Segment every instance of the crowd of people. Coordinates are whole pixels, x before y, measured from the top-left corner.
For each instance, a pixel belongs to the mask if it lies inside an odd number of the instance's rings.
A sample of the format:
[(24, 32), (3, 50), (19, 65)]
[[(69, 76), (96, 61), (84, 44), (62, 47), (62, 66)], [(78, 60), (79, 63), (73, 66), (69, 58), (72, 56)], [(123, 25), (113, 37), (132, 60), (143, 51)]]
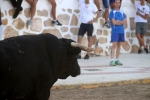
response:
[[(121, 63), (119, 59), (121, 43), (125, 41), (124, 33), (124, 25), (127, 24), (126, 14), (121, 10), (120, 9), (122, 1), (123, 0), (102, 0), (105, 11), (102, 11), (101, 7), (100, 6), (100, 1), (98, 0), (94, 0), (94, 4), (89, 1), (91, 0), (78, 0), (80, 5), (80, 22), (81, 22), (78, 33), (78, 37), (77, 42), (80, 43), (84, 34), (87, 33), (88, 38), (88, 47), (91, 47), (92, 45), (92, 37), (94, 26), (93, 28), (93, 23), (97, 21), (99, 17), (103, 14), (105, 19), (105, 23), (102, 25), (107, 28), (111, 28), (111, 40), (112, 44), (111, 53), (111, 58), (110, 65), (113, 66), (118, 65), (122, 65), (122, 61)], [(138, 52), (139, 54), (142, 52), (142, 48), (143, 46), (145, 51), (148, 55), (148, 48), (144, 42), (144, 37), (147, 31), (147, 20), (149, 16), (150, 18), (150, 0), (139, 0), (139, 1), (132, 0), (130, 1), (134, 4), (136, 13), (135, 16), (136, 29), (135, 30), (136, 36), (139, 42), (139, 48)], [(28, 26), (31, 25), (32, 25), (32, 21), (34, 17), (36, 11), (36, 7), (38, 0), (26, 0), (29, 4), (31, 7), (31, 16), (30, 20), (27, 21)], [(16, 18), (18, 16), (19, 12), (23, 10), (23, 9), (21, 6), (23, 0), (10, 0), (14, 8), (16, 8), (16, 10), (13, 16), (13, 18)], [(54, 0), (47, 0), (51, 3), (52, 7), (52, 14), (53, 18), (52, 23), (53, 24), (61, 26), (63, 25), (56, 19), (56, 1)], [(2, 30), (3, 30), (1, 19), (1, 14), (0, 17), (0, 34), (2, 34)], [(85, 55), (84, 59), (89, 59), (89, 52)], [(79, 59), (81, 59), (81, 55), (80, 54), (76, 57)], [(93, 17), (93, 14), (96, 14), (96, 17)], [(111, 11), (109, 11), (109, 9), (111, 6)], [(115, 56), (116, 53), (116, 58)]]
[[(111, 40), (112, 44), (111, 51), (111, 56), (110, 65), (113, 66), (117, 65), (121, 65), (123, 64), (119, 59), (121, 43), (125, 41), (125, 35), (124, 37), (125, 32), (124, 31), (124, 27), (127, 23), (127, 21), (126, 14), (121, 10), (120, 9), (122, 1), (123, 0), (102, 0), (105, 10), (104, 14), (105, 20), (105, 22), (103, 26), (105, 26), (108, 28), (112, 27), (111, 28)], [(92, 5), (89, 0), (79, 0), (80, 4), (80, 19), (81, 23), (78, 34), (78, 43), (81, 43), (81, 40), (86, 31), (87, 32), (88, 40), (88, 47), (91, 47), (91, 44), (92, 38), (91, 38), (93, 30), (93, 25), (92, 25), (98, 18), (102, 11), (99, 6), (100, 4), (98, 0), (94, 0), (95, 5)], [(148, 49), (144, 42), (144, 35), (146, 34), (147, 30), (147, 22), (150, 11), (150, 7), (145, 4), (145, 0), (135, 1), (136, 0), (131, 0), (131, 1), (135, 6), (135, 12), (136, 10), (135, 18), (136, 28), (135, 30), (136, 36), (139, 42), (140, 47), (139, 48), (138, 53), (141, 53), (141, 50), (143, 46), (145, 51), (148, 55)], [(90, 16), (92, 16), (92, 13), (96, 13), (97, 15), (94, 19)], [(89, 59), (89, 53), (87, 53), (84, 58), (85, 59)], [(109, 8), (110, 4), (112, 9), (109, 14)], [(81, 59), (81, 55), (80, 54), (76, 57), (79, 59)], [(150, 0), (146, 0), (149, 6)], [(108, 22), (109, 19), (110, 25)], [(96, 8), (95, 6), (97, 6), (97, 10)], [(116, 53), (116, 57), (115, 55)]]
[[(29, 21), (27, 21), (27, 26), (33, 25), (32, 24), (32, 22), (35, 15), (36, 9), (36, 7), (38, 0), (26, 0), (29, 4), (31, 8), (30, 13), (31, 13), (31, 17)], [(23, 9), (21, 6), (21, 5), (23, 1), (24, 0), (10, 0), (14, 8), (16, 9), (14, 14), (13, 17), (14, 19), (19, 15), (20, 11), (24, 10)], [(51, 3), (52, 7), (52, 10), (51, 10), (53, 18), (52, 23), (52, 24), (62, 26), (62, 25), (56, 18), (56, 5), (57, 7), (56, 2), (55, 0), (47, 0)]]

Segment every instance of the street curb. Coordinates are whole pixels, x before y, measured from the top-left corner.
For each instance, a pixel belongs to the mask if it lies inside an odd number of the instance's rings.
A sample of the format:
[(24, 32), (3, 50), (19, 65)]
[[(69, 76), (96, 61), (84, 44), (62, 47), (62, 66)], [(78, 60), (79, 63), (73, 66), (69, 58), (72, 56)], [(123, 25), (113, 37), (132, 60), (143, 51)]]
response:
[(116, 85), (120, 86), (124, 85), (139, 84), (150, 84), (150, 78), (145, 78), (147, 79), (137, 79), (131, 80), (119, 81), (113, 82), (99, 83), (94, 83), (88, 84), (90, 83), (84, 84), (77, 84), (63, 85), (54, 85), (51, 89), (55, 90), (58, 89), (58, 90), (65, 89), (89, 89), (94, 88), (105, 87), (118, 86)]

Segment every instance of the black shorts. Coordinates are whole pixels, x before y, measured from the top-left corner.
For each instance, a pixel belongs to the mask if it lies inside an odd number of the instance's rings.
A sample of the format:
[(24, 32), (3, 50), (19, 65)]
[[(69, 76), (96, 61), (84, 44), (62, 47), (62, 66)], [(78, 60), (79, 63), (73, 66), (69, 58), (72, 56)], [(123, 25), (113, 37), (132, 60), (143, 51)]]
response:
[(87, 32), (88, 37), (89, 36), (92, 36), (93, 30), (93, 24), (89, 24), (81, 23), (78, 34), (78, 36), (82, 36)]

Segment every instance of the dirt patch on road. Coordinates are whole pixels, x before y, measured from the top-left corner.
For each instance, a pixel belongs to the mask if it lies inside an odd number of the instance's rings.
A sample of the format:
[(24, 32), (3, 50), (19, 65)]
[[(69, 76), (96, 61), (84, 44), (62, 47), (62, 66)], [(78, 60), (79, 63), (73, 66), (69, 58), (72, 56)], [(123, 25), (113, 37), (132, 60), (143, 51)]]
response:
[(72, 89), (62, 90), (58, 89), (60, 90), (54, 89), (56, 90), (51, 90), (51, 96), (49, 100), (150, 100), (150, 84), (134, 84), (132, 85), (128, 85), (116, 86), (106, 87), (102, 87), (90, 89)]

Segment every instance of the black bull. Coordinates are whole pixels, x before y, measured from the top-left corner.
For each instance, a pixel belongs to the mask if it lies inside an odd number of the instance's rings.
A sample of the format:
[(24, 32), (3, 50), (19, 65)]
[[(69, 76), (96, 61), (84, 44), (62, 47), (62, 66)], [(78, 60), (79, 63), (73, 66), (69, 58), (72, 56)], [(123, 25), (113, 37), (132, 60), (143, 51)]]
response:
[(76, 56), (76, 55), (80, 53), (81, 49), (77, 47), (73, 47), (69, 44), (74, 41), (70, 39), (59, 39), (56, 37), (50, 34), (42, 34), (38, 35), (28, 35), (13, 37), (0, 41), (0, 100), (48, 100), (48, 99), (50, 95), (50, 89), (53, 85), (58, 79), (64, 79), (71, 75), (73, 77), (75, 77), (80, 74), (80, 68), (77, 61)]

